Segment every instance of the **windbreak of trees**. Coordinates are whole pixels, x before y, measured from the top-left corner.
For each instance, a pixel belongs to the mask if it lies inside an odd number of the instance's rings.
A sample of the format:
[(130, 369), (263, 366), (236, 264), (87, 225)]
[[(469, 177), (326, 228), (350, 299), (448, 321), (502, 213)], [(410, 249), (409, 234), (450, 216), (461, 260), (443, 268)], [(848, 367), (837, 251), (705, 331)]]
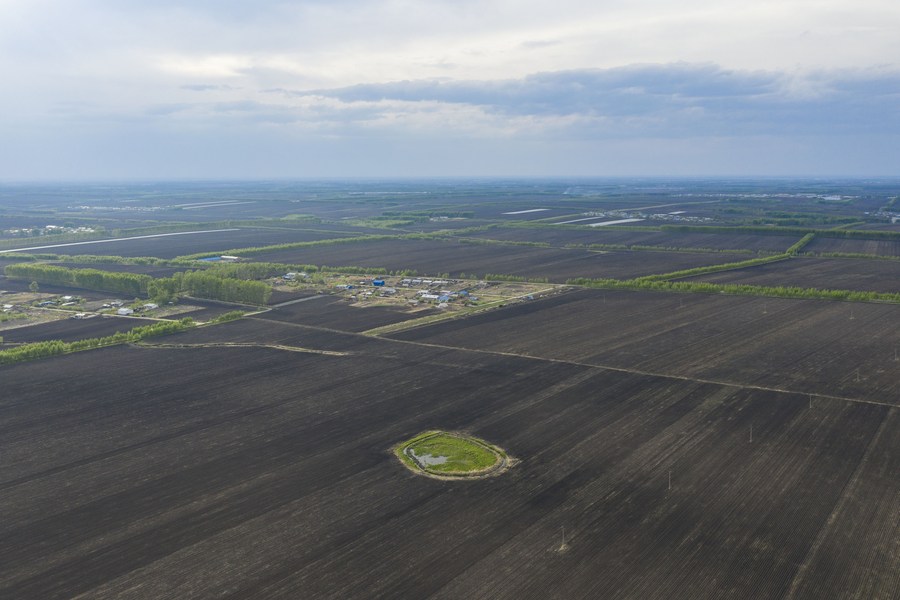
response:
[(693, 247), (654, 246), (650, 245), (628, 244), (611, 244), (597, 243), (587, 244), (571, 243), (565, 245), (566, 248), (597, 250), (611, 250), (615, 251), (619, 250), (636, 251), (661, 252), (703, 253), (732, 254), (765, 254), (765, 251), (755, 251), (750, 249)]
[(189, 271), (184, 273), (176, 273), (170, 278), (163, 278), (152, 280), (149, 286), (148, 293), (154, 299), (161, 302), (171, 300), (183, 294), (195, 297), (209, 299), (246, 304), (265, 305), (271, 295), (272, 289), (268, 284), (257, 281), (251, 281), (225, 277), (218, 274), (204, 271)]
[(737, 233), (763, 235), (777, 235), (781, 236), (813, 233), (826, 238), (849, 239), (894, 240), (900, 240), (900, 232), (894, 231), (841, 229), (821, 229), (809, 227), (748, 226), (714, 226), (692, 225), (662, 225), (659, 229), (663, 231), (682, 233), (725, 233), (732, 234)]
[(900, 293), (884, 293), (867, 291), (835, 290), (789, 286), (763, 286), (743, 284), (718, 284), (705, 282), (667, 281), (657, 281), (644, 278), (628, 280), (579, 278), (568, 280), (567, 284), (604, 289), (645, 290), (704, 293), (806, 299), (818, 299), (842, 301), (900, 303)]
[(796, 255), (799, 251), (812, 241), (816, 234), (814, 232), (810, 232), (805, 235), (799, 240), (791, 246), (785, 251), (785, 254), (792, 256)]
[(42, 284), (70, 287), (110, 292), (130, 296), (139, 296), (147, 293), (148, 287), (153, 278), (147, 275), (128, 273), (110, 272), (94, 269), (72, 269), (53, 265), (29, 263), (18, 263), (6, 266), (5, 271), (8, 278), (35, 281)]
[(84, 350), (125, 343), (134, 343), (146, 338), (154, 336), (174, 333), (186, 330), (194, 326), (193, 320), (188, 317), (178, 321), (158, 322), (148, 325), (135, 328), (125, 332), (118, 332), (110, 336), (67, 342), (56, 340), (25, 344), (12, 348), (0, 351), (0, 365), (27, 361)]
[(684, 278), (712, 273), (761, 265), (783, 260), (791, 257), (787, 254), (779, 254), (771, 256), (751, 259), (743, 261), (704, 266), (681, 270), (668, 273), (647, 276), (638, 278), (632, 281), (645, 281), (650, 282)]

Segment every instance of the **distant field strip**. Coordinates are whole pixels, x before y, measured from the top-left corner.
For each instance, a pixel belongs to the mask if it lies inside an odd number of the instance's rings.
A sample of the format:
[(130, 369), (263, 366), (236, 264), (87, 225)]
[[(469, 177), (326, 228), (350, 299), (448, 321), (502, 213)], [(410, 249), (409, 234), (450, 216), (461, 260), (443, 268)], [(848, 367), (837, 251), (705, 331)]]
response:
[(192, 210), (208, 208), (224, 207), (228, 207), (236, 205), (249, 204), (255, 203), (255, 201), (246, 201), (244, 202), (231, 202), (223, 203), (203, 204), (188, 206), (181, 206), (182, 210)]
[(64, 247), (114, 242), (163, 237), (211, 233), (219, 233), (233, 231), (240, 231), (236, 228), (229, 229), (207, 230), (168, 233), (107, 239), (103, 239), (79, 242), (75, 242), (24, 248), (19, 248), (4, 250), (0, 250), (0, 253), (10, 253)]
[(515, 215), (540, 212), (551, 210), (544, 208), (539, 208), (537, 209), (532, 209), (516, 211), (501, 213), (504, 215)]
[(278, 344), (273, 344), (250, 342), (217, 342), (215, 343), (177, 344), (153, 343), (143, 343), (138, 347), (150, 348), (173, 349), (212, 348), (266, 348), (292, 352), (326, 355), (331, 356), (348, 356), (352, 354), (347, 352), (305, 348)]
[(627, 223), (638, 222), (642, 221), (645, 219), (637, 218), (631, 218), (625, 219), (611, 221), (607, 221), (599, 223), (586, 224), (591, 227), (598, 227), (614, 225)]
[(571, 224), (586, 221), (593, 221), (605, 218), (607, 218), (602, 216), (597, 216), (591, 217), (581, 218), (567, 221), (552, 223), (556, 225)]

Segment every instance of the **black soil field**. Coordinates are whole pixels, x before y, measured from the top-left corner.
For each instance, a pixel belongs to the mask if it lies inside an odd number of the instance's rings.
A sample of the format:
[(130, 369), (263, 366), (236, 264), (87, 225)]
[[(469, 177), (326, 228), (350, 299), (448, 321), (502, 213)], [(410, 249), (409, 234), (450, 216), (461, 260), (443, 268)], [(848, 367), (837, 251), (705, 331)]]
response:
[(626, 278), (735, 261), (735, 256), (728, 254), (671, 252), (612, 252), (604, 253), (578, 249), (551, 249), (495, 244), (473, 244), (434, 240), (384, 240), (330, 245), (269, 252), (252, 256), (253, 260), (299, 264), (338, 266), (380, 267), (392, 270), (414, 269), (421, 274), (436, 275), (447, 272), (452, 278), (462, 273), (482, 276), (488, 273), (513, 275), (537, 278), (546, 277), (552, 282), (564, 283), (568, 279), (578, 277), (600, 277)]
[(25, 343), (54, 340), (71, 341), (109, 336), (121, 331), (125, 332), (137, 327), (148, 325), (154, 322), (142, 319), (114, 317), (96, 317), (82, 320), (69, 319), (3, 330), (0, 334), (6, 343)]
[(152, 343), (165, 343), (195, 345), (212, 345), (228, 343), (279, 345), (338, 352), (365, 353), (372, 348), (377, 348), (387, 356), (396, 356), (407, 348), (403, 345), (386, 345), (376, 338), (326, 329), (318, 327), (293, 324), (253, 316), (212, 327), (195, 328), (186, 332), (153, 340)]
[[(326, 231), (279, 229), (246, 229), (242, 228), (235, 231), (217, 231), (198, 233), (189, 233), (159, 237), (128, 239), (112, 241), (81, 243), (24, 252), (41, 252), (70, 255), (76, 254), (109, 255), (130, 257), (151, 256), (162, 258), (170, 258), (204, 252), (212, 254), (238, 248), (347, 237), (343, 234)], [(43, 242), (34, 246), (44, 246)]]
[(732, 283), (768, 286), (791, 286), (895, 293), (900, 291), (900, 261), (838, 258), (796, 258), (794, 259), (746, 268), (693, 277), (685, 280), (719, 283)]
[(900, 257), (900, 240), (878, 240), (842, 239), (816, 237), (808, 245), (803, 248), (803, 252), (817, 253), (851, 253), (868, 254), (877, 256)]
[(587, 290), (517, 305), (454, 322), (440, 323), (394, 334), (395, 338), (458, 347), (517, 353), (685, 377), (861, 399), (900, 405), (900, 363), (894, 357), (900, 345), (900, 306), (893, 305), (688, 294)]
[(307, 289), (298, 289), (289, 291), (273, 290), (270, 298), (268, 302), (269, 305), (274, 305), (303, 298), (319, 295), (318, 291)]
[(465, 235), (471, 237), (511, 241), (532, 241), (549, 243), (553, 246), (563, 246), (567, 244), (616, 244), (650, 246), (657, 246), (665, 248), (698, 248), (720, 250), (736, 250), (782, 252), (798, 240), (801, 236), (775, 236), (740, 234), (721, 234), (610, 230), (606, 228), (595, 228), (589, 231), (560, 227), (558, 228), (497, 228)]
[[(853, 597), (894, 598), (900, 591), (896, 570), (898, 439), (898, 409), (853, 402), (822, 402), (809, 409), (806, 397), (625, 373), (564, 363), (375, 340), (365, 354), (327, 356), (258, 348), (114, 348), (0, 368), (5, 393), (0, 398), (0, 503), (0, 596), (11, 598), (158, 598), (162, 597), (367, 598), (785, 598)], [(390, 446), (424, 429), (464, 430), (504, 448), (521, 461), (502, 477), (464, 482), (438, 481), (410, 474), (391, 454)]]
[(277, 307), (268, 312), (258, 315), (260, 319), (273, 320), (353, 332), (365, 331), (374, 328), (418, 318), (438, 313), (439, 309), (424, 309), (412, 311), (399, 307), (376, 306), (377, 300), (365, 301), (374, 306), (351, 305), (347, 300), (330, 296), (312, 297), (284, 306)]

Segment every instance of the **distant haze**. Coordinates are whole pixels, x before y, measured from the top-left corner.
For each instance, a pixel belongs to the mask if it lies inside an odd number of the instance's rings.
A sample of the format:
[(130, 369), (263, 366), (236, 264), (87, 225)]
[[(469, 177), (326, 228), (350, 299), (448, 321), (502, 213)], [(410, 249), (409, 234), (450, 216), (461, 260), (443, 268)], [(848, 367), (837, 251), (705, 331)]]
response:
[(0, 180), (482, 176), (899, 175), (900, 161), (900, 4), (893, 0), (630, 1), (370, 0), (243, 1), (99, 0), (0, 0)]

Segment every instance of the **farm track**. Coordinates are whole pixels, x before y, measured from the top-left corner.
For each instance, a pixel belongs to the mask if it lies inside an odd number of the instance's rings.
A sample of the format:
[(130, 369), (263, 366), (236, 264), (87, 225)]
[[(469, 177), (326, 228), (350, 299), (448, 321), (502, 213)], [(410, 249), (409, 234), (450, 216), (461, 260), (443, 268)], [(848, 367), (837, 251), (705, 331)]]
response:
[(900, 342), (900, 313), (895, 305), (851, 305), (814, 301), (584, 290), (574, 293), (507, 308), (488, 315), (475, 316), (450, 325), (438, 324), (402, 332), (390, 338), (465, 348), (505, 352), (706, 381), (893, 404), (899, 393), (895, 350)]
[(344, 352), (306, 348), (276, 344), (257, 343), (247, 342), (220, 342), (216, 343), (182, 344), (173, 344), (145, 342), (132, 345), (139, 348), (191, 349), (194, 348), (267, 348), (284, 351), (335, 356), (347, 356), (351, 353)]
[(487, 354), (520, 358), (579, 366), (651, 377), (655, 377), (737, 388), (781, 393), (793, 395), (810, 396), (821, 399), (867, 404), (890, 407), (898, 406), (890, 403), (818, 393), (810, 393), (802, 391), (759, 385), (738, 383), (658, 372), (600, 364), (570, 360), (542, 357), (520, 353), (466, 348), (430, 343), (399, 340), (391, 340), (414, 345)]
[[(632, 374), (728, 387), (781, 393), (828, 400), (867, 404), (879, 406), (895, 407), (898, 405), (885, 402), (785, 388), (747, 383), (738, 383), (728, 381), (624, 367), (614, 365), (532, 355), (524, 353), (471, 348), (435, 343), (397, 339), (385, 337), (381, 340), (415, 346), (488, 355), (512, 357), (545, 362), (563, 364)], [(309, 325), (285, 323), (290, 326), (344, 335), (352, 335), (370, 339), (368, 335)], [(252, 347), (254, 344), (220, 344), (238, 347), (243, 346)]]

